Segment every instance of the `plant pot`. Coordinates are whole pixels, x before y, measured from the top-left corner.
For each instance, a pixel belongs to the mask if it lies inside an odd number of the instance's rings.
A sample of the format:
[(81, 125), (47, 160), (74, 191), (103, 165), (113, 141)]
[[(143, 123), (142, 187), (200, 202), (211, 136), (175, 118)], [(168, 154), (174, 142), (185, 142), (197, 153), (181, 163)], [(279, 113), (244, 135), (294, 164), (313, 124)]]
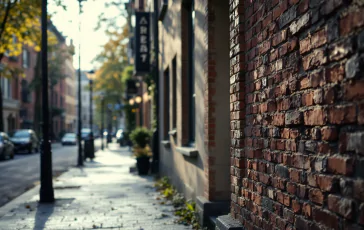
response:
[(149, 171), (150, 167), (150, 160), (149, 162), (150, 157), (138, 157), (137, 159), (136, 157), (137, 163), (137, 167), (139, 175), (147, 175)]

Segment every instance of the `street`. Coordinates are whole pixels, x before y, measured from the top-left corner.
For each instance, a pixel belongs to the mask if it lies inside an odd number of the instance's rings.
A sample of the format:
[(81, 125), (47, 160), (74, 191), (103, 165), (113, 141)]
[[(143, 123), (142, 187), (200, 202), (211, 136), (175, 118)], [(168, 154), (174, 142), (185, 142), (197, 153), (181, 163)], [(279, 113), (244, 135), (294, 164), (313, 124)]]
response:
[[(0, 161), (0, 207), (31, 188), (40, 181), (40, 152), (31, 154), (21, 153), (16, 154), (14, 160)], [(63, 146), (57, 143), (58, 144), (52, 144), (53, 176), (58, 176), (59, 174), (64, 172), (69, 168), (77, 165), (77, 146)], [(100, 140), (95, 140), (95, 146), (96, 150), (99, 149), (100, 144)]]

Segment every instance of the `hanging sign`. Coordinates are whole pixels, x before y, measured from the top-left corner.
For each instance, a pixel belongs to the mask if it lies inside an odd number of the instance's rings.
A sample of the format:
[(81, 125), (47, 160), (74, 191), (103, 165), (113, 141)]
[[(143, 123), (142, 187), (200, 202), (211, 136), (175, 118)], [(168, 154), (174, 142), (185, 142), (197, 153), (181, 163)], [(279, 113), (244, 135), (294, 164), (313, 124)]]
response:
[(135, 24), (135, 71), (137, 75), (142, 74), (149, 73), (150, 71), (150, 13), (146, 12), (135, 12), (136, 23)]

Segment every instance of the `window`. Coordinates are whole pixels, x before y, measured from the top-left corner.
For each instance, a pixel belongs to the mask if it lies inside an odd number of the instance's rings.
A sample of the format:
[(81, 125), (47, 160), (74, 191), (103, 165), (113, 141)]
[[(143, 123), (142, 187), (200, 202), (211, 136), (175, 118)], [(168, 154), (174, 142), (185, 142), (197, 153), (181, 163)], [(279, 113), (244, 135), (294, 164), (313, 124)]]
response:
[(12, 96), (11, 81), (7, 78), (1, 78), (1, 86), (2, 94), (4, 98), (8, 99), (12, 98)]
[(194, 77), (194, 17), (195, 13), (194, 8), (194, 0), (186, 0), (183, 5), (184, 17), (183, 19), (186, 24), (186, 29), (185, 27), (186, 32), (184, 37), (187, 41), (187, 47), (188, 51), (187, 56), (188, 81), (187, 83), (189, 91), (188, 96), (188, 102), (189, 108), (188, 113), (188, 135), (189, 133), (188, 140), (190, 145), (194, 145), (195, 139), (195, 100)]
[(23, 68), (29, 68), (30, 66), (30, 58), (29, 51), (25, 49), (23, 49), (22, 56), (23, 64)]
[(172, 105), (172, 129), (176, 129), (177, 127), (177, 91), (176, 86), (177, 88), (176, 80), (177, 82), (177, 70), (176, 57), (175, 57), (172, 62), (172, 88), (171, 86), (172, 92), (172, 101), (171, 99)]
[(167, 68), (164, 72), (164, 111), (164, 139), (170, 140), (169, 139), (169, 135), (170, 127), (169, 123), (170, 121), (169, 117), (170, 105), (169, 107), (170, 103), (169, 97), (170, 95), (169, 87), (170, 89), (169, 80), (169, 68)]

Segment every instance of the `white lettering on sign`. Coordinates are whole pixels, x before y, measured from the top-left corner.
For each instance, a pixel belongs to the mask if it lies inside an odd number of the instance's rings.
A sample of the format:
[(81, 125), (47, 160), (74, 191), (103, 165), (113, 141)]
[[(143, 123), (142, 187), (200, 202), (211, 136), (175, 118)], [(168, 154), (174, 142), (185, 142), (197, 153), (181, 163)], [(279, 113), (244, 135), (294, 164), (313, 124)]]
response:
[(140, 20), (140, 25), (148, 25), (148, 22), (146, 18), (144, 17), (143, 16)]
[(148, 27), (144, 26), (140, 26), (140, 34), (147, 34)]
[(141, 54), (141, 56), (142, 62), (146, 62), (147, 54)]
[(147, 44), (147, 39), (148, 37), (144, 35), (142, 35), (141, 34), (140, 39), (141, 44)]
[(140, 48), (140, 52), (143, 53), (147, 53), (148, 51), (148, 47), (145, 45), (141, 45)]

